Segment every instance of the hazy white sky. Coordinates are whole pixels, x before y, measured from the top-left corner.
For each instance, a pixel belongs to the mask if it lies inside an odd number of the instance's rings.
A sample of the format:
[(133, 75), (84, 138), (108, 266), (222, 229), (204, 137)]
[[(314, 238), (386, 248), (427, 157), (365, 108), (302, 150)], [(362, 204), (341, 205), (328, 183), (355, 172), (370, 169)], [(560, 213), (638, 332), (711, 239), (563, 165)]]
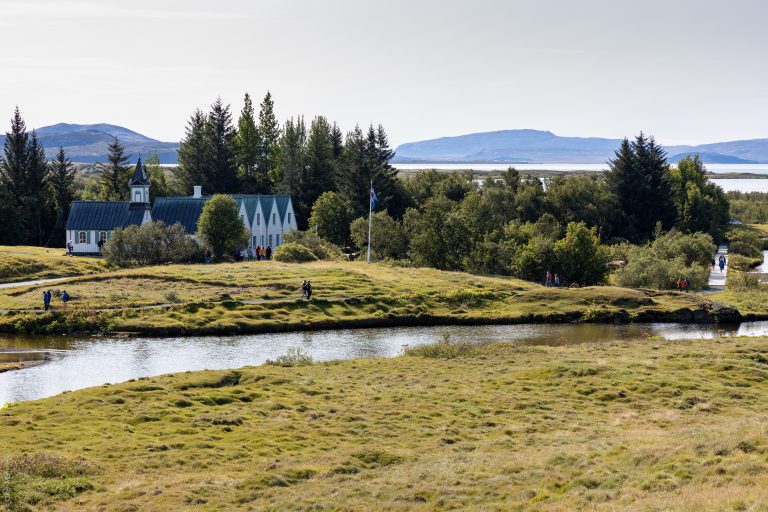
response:
[(61, 122), (118, 124), (162, 140), (178, 140), (193, 109), (207, 106), (219, 95), (239, 114), (245, 90), (258, 100), (271, 89), (279, 116), (323, 114), (340, 123), (345, 132), (355, 124), (384, 123), (394, 143), (480, 131), (522, 128), (548, 129), (560, 135), (621, 137), (644, 130), (666, 144), (768, 137), (768, 1), (759, 0), (277, 0), (0, 0), (0, 130), (6, 126), (17, 103), (31, 128)]

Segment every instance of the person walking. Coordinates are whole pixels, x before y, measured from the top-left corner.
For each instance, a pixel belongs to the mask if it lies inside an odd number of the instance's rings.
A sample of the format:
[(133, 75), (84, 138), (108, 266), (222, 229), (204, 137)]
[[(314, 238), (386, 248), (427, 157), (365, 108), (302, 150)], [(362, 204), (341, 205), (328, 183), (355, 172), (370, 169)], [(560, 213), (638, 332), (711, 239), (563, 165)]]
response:
[(261, 256), (260, 252), (261, 248), (258, 244), (255, 249), (255, 256), (257, 261), (259, 261), (261, 260)]
[(552, 279), (552, 275), (550, 271), (548, 271), (550, 270), (546, 271), (545, 280), (545, 287), (550, 287), (551, 285)]
[(726, 264), (725, 259), (722, 255), (721, 258), (719, 262), (719, 268), (721, 273), (723, 273), (724, 269)]
[(206, 249), (204, 253), (204, 257), (206, 265), (211, 263), (211, 253), (209, 249)]
[(66, 306), (66, 305), (70, 299), (70, 297), (68, 293), (67, 293), (65, 289), (62, 293), (61, 298), (62, 301), (64, 306)]
[(560, 285), (560, 279), (559, 274), (556, 273), (554, 276), (554, 285), (555, 287), (559, 287)]
[(306, 289), (306, 294), (307, 300), (310, 300), (311, 298), (312, 292), (312, 288), (311, 281), (307, 280)]
[(683, 286), (683, 279), (681, 275), (676, 282), (678, 289), (679, 292), (682, 292)]
[(70, 240), (68, 240), (66, 245), (69, 257), (70, 256), (72, 256), (73, 252), (73, 242)]
[(711, 262), (711, 266), (714, 271), (716, 264), (716, 260), (713, 258)]
[(304, 280), (302, 284), (301, 291), (302, 289), (302, 297), (301, 295), (302, 300), (307, 298), (307, 280)]
[(104, 240), (100, 239), (99, 240), (97, 243), (98, 250), (99, 254), (99, 256), (103, 256), (103, 249), (105, 242)]
[(43, 292), (44, 311), (48, 311), (50, 308), (51, 294), (50, 290), (47, 290)]
[(271, 246), (268, 245), (266, 249), (265, 254), (267, 260), (270, 260), (272, 255), (272, 250)]
[(683, 280), (683, 291), (687, 293), (689, 290), (690, 283), (687, 277), (684, 277)]

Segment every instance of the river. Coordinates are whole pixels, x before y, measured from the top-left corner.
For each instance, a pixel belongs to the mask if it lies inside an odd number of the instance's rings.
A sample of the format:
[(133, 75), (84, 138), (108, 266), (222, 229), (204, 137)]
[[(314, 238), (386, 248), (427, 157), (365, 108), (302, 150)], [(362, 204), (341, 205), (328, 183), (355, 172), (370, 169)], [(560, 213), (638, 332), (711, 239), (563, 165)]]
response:
[(452, 340), (469, 340), (477, 342), (500, 341), (533, 344), (550, 344), (639, 340), (655, 337), (666, 340), (699, 339), (735, 335), (755, 336), (768, 334), (768, 322), (752, 322), (734, 326), (720, 326), (693, 324), (550, 324), (391, 328), (284, 333), (264, 335), (156, 338), (98, 337), (70, 338), (66, 337), (44, 338), (18, 337), (0, 338), (0, 351), (5, 360), (47, 358), (48, 362), (22, 370), (0, 373), (0, 403), (39, 399), (71, 390), (168, 373), (208, 369), (225, 369), (259, 364), (283, 354), (291, 347), (299, 347), (319, 361), (374, 357), (391, 357), (401, 353), (403, 346), (429, 343), (440, 339), (448, 331)]

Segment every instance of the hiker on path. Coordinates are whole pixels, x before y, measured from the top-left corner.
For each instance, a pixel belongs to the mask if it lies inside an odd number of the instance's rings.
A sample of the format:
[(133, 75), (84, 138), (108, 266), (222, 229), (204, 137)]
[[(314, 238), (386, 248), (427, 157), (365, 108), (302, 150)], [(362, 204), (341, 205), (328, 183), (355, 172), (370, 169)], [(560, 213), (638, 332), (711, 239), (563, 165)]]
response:
[(725, 258), (721, 256), (721, 258), (719, 262), (719, 268), (721, 273), (723, 272), (726, 264)]
[(69, 294), (65, 291), (62, 292), (61, 299), (65, 307), (70, 298)]
[(554, 277), (554, 285), (555, 287), (559, 287), (560, 285), (560, 279), (559, 274), (555, 274)]
[(714, 270), (716, 265), (716, 261), (713, 257), (711, 264), (712, 269)]
[(73, 252), (73, 244), (71, 240), (68, 240), (66, 245), (69, 257), (70, 256), (72, 256)]
[(211, 263), (211, 254), (210, 250), (206, 249), (204, 253), (204, 257), (206, 265)]
[(260, 252), (261, 248), (260, 245), (257, 245), (255, 249), (255, 256), (257, 261), (259, 261), (261, 260), (261, 256)]
[(682, 292), (683, 288), (683, 280), (682, 275), (676, 282), (678, 289), (679, 292)]
[(552, 274), (549, 270), (546, 272), (545, 281), (545, 287), (551, 287), (552, 279)]
[(307, 297), (307, 282), (305, 279), (302, 284), (301, 291), (302, 289), (302, 299), (306, 299)]
[(103, 255), (103, 249), (105, 242), (104, 240), (100, 239), (99, 240), (97, 243), (99, 253), (99, 257)]
[(683, 291), (687, 293), (689, 290), (690, 283), (687, 277), (684, 277), (683, 280)]
[(43, 291), (44, 310), (47, 311), (50, 309), (51, 294), (50, 290)]
[(312, 288), (311, 281), (308, 280), (306, 286), (306, 292), (307, 300), (310, 300), (311, 298), (312, 292)]
[(268, 260), (270, 260), (272, 255), (272, 250), (271, 246), (267, 246), (265, 253), (267, 261)]

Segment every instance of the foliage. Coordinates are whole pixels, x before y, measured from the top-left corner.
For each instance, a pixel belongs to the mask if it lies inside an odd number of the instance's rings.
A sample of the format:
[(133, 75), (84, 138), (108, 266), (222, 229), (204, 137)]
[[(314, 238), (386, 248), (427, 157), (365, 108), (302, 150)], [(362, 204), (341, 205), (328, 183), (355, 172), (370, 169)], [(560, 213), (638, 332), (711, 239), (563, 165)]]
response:
[(128, 163), (130, 155), (126, 153), (126, 149), (116, 136), (108, 145), (108, 152), (107, 159), (108, 163), (99, 165), (99, 181), (101, 189), (101, 195), (102, 199), (110, 201), (123, 201), (128, 199), (129, 191), (129, 187), (128, 183), (131, 176), (132, 168)]
[(731, 217), (745, 224), (764, 224), (768, 223), (768, 192), (745, 192), (732, 191), (725, 193), (730, 205)]
[(75, 176), (75, 170), (73, 166), (62, 147), (60, 147), (56, 160), (51, 163), (50, 170), (48, 177), (48, 185), (50, 189), (51, 195), (56, 212), (56, 217), (55, 224), (48, 241), (48, 246), (53, 246), (60, 247), (64, 245), (66, 240), (65, 225), (70, 210), (71, 204), (75, 196), (74, 186)]
[(300, 177), (301, 185), (294, 198), (299, 229), (306, 229), (313, 206), (322, 194), (335, 188), (334, 177), (338, 165), (339, 157), (334, 156), (334, 151), (332, 135), (332, 127), (324, 116), (317, 116), (312, 120), (304, 150), (304, 164), (301, 170)]
[(224, 105), (220, 97), (211, 105), (211, 110), (206, 119), (205, 130), (207, 145), (209, 150), (206, 170), (207, 174), (206, 179), (207, 192), (212, 194), (223, 193), (233, 193), (238, 191), (237, 167), (235, 141), (236, 131), (232, 124), (232, 118), (229, 106)]
[(420, 207), (430, 198), (440, 195), (458, 203), (471, 191), (477, 189), (473, 181), (474, 177), (473, 171), (455, 172), (443, 172), (431, 169), (416, 173), (402, 181), (405, 191), (414, 203), (416, 207)]
[(727, 287), (737, 291), (752, 290), (756, 290), (763, 286), (760, 281), (760, 274), (746, 271), (736, 270), (733, 266), (732, 259), (727, 277)]
[(240, 250), (248, 245), (249, 233), (240, 217), (236, 202), (231, 196), (219, 194), (214, 196), (206, 202), (197, 224), (197, 237), (203, 246), (211, 251), (215, 258), (220, 259), (236, 250)]
[(746, 226), (732, 226), (727, 233), (727, 237), (729, 241), (729, 253), (741, 255), (756, 260), (756, 264), (762, 261), (762, 252), (765, 245), (761, 237), (761, 233), (754, 229)]
[(258, 131), (258, 136), (261, 144), (257, 166), (257, 188), (259, 193), (266, 194), (273, 193), (275, 183), (279, 181), (277, 176), (278, 172), (279, 145), (281, 133), (281, 129), (274, 113), (274, 102), (269, 90), (260, 105)]
[(161, 220), (157, 222), (149, 222), (140, 226), (131, 226), (115, 229), (104, 248), (104, 256), (109, 264), (116, 267), (133, 267), (172, 263), (190, 262), (200, 258), (200, 249), (196, 242), (188, 235), (185, 228), (179, 223), (167, 227)]
[(340, 249), (319, 236), (312, 231), (305, 231), (296, 230), (285, 233), (284, 238), (284, 243), (297, 243), (307, 248), (321, 260), (326, 260), (337, 261), (342, 260), (344, 256)]
[(418, 210), (412, 208), (407, 211), (403, 220), (403, 225), (410, 242), (410, 256), (417, 265), (428, 266), (444, 270), (457, 270), (462, 268), (462, 262), (467, 250), (468, 241), (466, 235), (466, 227), (455, 203), (444, 196), (434, 196), (425, 202), (422, 208)]
[(347, 244), (350, 238), (349, 230), (350, 224), (354, 217), (354, 210), (350, 202), (335, 192), (324, 192), (313, 205), (311, 215), (309, 221), (309, 228), (314, 231), (321, 237), (333, 244), (341, 246)]
[(479, 345), (468, 340), (454, 341), (451, 340), (450, 333), (446, 331), (442, 335), (440, 340), (436, 342), (417, 346), (406, 346), (403, 351), (403, 355), (435, 359), (454, 359), (460, 357), (475, 356), (479, 351)]
[(608, 256), (605, 248), (601, 246), (596, 233), (596, 228), (589, 228), (583, 222), (567, 224), (565, 237), (554, 243), (553, 252), (555, 265), (554, 272), (558, 273), (563, 284), (595, 285), (604, 282), (608, 270), (607, 265)]
[(278, 357), (274, 360), (267, 360), (265, 364), (269, 365), (283, 367), (291, 367), (312, 365), (314, 362), (313, 358), (300, 347), (290, 347), (287, 351), (287, 353)]
[(728, 201), (721, 188), (709, 181), (706, 176), (706, 170), (698, 156), (687, 156), (678, 162), (677, 168), (672, 171), (672, 178), (674, 185), (678, 214), (678, 228), (686, 233), (701, 232), (709, 233), (714, 239), (719, 241), (723, 238), (730, 218)]
[[(386, 211), (371, 213), (371, 260), (397, 259), (403, 258), (406, 254), (407, 246), (407, 241), (400, 223), (392, 218)], [(360, 217), (351, 223), (350, 230), (353, 243), (363, 254), (367, 251), (368, 237), (368, 217)]]
[(295, 242), (286, 242), (274, 250), (274, 260), (279, 262), (294, 263), (301, 263), (315, 261), (319, 258), (307, 247)]
[(208, 163), (210, 156), (210, 147), (206, 132), (207, 116), (202, 110), (196, 109), (188, 121), (184, 137), (181, 141), (178, 151), (178, 165), (175, 172), (175, 176), (182, 188), (183, 194), (190, 194), (195, 186), (202, 186), (207, 191), (209, 187), (209, 178)]
[(246, 92), (244, 98), (244, 105), (237, 123), (237, 133), (235, 139), (236, 156), (239, 172), (241, 192), (250, 194), (259, 192), (258, 173), (258, 161), (261, 150), (261, 141), (255, 119), (254, 109), (250, 95)]
[(150, 200), (153, 204), (156, 197), (163, 197), (173, 195), (173, 191), (166, 178), (166, 174), (161, 164), (157, 149), (148, 153), (143, 163), (144, 170), (150, 182)]

